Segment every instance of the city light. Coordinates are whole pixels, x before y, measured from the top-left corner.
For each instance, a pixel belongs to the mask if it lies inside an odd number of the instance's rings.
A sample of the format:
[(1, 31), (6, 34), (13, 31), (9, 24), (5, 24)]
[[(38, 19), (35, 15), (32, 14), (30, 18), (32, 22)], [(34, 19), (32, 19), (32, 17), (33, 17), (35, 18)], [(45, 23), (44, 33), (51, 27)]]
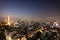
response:
[(18, 40), (20, 40), (19, 38)]
[(11, 37), (9, 35), (9, 40), (11, 40)]
[(10, 20), (10, 16), (8, 15), (7, 25), (11, 25)]

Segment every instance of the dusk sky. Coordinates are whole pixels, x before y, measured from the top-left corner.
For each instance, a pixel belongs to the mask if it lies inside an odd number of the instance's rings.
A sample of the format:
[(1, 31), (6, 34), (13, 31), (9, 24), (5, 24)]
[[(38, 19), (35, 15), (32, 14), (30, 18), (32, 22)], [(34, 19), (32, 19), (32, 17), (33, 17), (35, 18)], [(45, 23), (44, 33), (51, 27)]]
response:
[(45, 0), (7, 0), (9, 1), (5, 0), (0, 0), (0, 16), (7, 16), (9, 13), (10, 16), (19, 17), (24, 17), (28, 16), (26, 17), (30, 16), (33, 17), (31, 16), (36, 17), (42, 17), (55, 16), (60, 16), (60, 1), (56, 0), (47, 0), (49, 1)]

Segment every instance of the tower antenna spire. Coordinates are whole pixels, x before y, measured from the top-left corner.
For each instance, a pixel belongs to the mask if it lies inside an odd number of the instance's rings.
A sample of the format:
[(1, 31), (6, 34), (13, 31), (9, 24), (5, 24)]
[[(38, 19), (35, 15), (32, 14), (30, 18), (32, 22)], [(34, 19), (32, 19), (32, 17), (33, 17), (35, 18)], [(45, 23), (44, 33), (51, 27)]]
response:
[(8, 19), (7, 24), (10, 25), (11, 25), (10, 20), (10, 16), (8, 14)]

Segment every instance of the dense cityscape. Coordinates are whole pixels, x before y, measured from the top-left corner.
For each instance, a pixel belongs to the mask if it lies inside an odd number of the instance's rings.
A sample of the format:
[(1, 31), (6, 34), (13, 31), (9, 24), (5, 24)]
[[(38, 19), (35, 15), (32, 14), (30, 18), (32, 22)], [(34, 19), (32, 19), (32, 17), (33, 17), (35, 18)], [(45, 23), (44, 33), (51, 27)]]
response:
[(60, 1), (58, 0), (0, 0), (0, 40), (60, 40)]
[(0, 40), (60, 40), (60, 22), (57, 20), (51, 20), (53, 21), (47, 20), (42, 20), (44, 21), (35, 19), (30, 21), (20, 19), (14, 20), (16, 21), (10, 22), (12, 21), (9, 15), (5, 21), (4, 22), (1, 18), (0, 23)]

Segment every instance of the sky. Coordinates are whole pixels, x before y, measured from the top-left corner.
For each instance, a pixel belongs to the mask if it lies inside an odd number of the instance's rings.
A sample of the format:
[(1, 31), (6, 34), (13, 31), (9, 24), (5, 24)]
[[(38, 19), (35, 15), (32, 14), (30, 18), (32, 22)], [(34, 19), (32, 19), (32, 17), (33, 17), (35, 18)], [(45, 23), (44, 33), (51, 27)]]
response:
[(55, 16), (60, 16), (60, 1), (58, 0), (0, 0), (0, 16), (7, 16), (8, 15), (16, 17), (42, 17)]

